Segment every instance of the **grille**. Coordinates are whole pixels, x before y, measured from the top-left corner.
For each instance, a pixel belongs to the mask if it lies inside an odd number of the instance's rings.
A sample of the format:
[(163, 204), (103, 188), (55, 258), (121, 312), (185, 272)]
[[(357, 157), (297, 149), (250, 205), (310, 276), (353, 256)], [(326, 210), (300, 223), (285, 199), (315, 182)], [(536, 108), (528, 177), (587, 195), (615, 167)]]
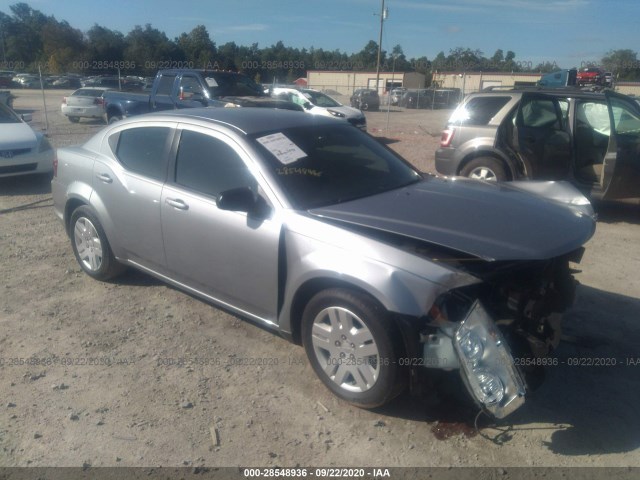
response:
[(5, 150), (0, 150), (0, 160), (5, 159), (9, 159), (19, 155), (28, 153), (32, 150), (29, 148), (25, 148), (21, 149)]

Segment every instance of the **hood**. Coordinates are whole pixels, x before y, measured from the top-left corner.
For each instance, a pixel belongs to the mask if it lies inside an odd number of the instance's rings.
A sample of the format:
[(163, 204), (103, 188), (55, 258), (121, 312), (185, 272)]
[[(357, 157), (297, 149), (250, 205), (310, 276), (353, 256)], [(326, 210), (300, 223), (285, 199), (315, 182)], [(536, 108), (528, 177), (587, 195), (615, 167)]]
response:
[[(413, 185), (381, 194), (310, 211), (316, 217), (398, 234), (449, 248), (487, 260), (536, 260), (547, 259), (571, 252), (585, 243), (595, 232), (595, 218), (583, 210), (561, 202), (556, 194), (553, 198), (528, 192), (508, 183), (493, 183), (464, 179), (429, 178)], [(573, 191), (573, 186), (563, 186)]]
[(13, 150), (29, 148), (34, 148), (39, 138), (30, 126), (21, 122), (20, 123), (0, 124), (0, 149), (5, 150)]

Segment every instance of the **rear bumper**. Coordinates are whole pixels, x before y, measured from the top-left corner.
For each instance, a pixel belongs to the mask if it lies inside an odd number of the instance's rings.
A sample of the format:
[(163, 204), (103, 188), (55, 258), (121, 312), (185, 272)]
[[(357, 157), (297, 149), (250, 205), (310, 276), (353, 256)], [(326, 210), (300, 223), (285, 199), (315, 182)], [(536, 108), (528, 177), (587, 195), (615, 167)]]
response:
[(449, 176), (453, 176), (457, 175), (458, 171), (458, 163), (454, 156), (455, 150), (451, 148), (439, 148), (435, 154), (435, 164), (436, 170), (439, 174)]

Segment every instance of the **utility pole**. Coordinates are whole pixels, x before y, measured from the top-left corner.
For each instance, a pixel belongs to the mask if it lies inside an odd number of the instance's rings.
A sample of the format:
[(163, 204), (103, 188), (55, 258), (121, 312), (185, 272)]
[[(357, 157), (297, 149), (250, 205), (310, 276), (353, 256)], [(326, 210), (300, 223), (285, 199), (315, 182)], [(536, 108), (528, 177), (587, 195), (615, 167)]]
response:
[(385, 9), (385, 0), (382, 0), (382, 3), (380, 17), (380, 26), (378, 48), (377, 56), (376, 77), (376, 83), (375, 88), (378, 93), (379, 85), (380, 70), (381, 52), (381, 45), (383, 33), (383, 24), (388, 15), (388, 9)]

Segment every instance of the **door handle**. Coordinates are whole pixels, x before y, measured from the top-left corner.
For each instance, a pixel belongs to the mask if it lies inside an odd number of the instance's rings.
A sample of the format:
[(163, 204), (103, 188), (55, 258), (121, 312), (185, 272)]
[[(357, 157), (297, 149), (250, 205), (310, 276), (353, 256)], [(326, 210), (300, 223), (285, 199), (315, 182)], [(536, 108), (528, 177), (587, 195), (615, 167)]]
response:
[(177, 209), (182, 210), (188, 210), (189, 206), (180, 199), (173, 199), (167, 198), (166, 200), (165, 198), (165, 203)]
[(113, 179), (107, 174), (97, 174), (96, 177), (101, 181), (104, 183), (105, 183), (109, 184), (113, 182)]

